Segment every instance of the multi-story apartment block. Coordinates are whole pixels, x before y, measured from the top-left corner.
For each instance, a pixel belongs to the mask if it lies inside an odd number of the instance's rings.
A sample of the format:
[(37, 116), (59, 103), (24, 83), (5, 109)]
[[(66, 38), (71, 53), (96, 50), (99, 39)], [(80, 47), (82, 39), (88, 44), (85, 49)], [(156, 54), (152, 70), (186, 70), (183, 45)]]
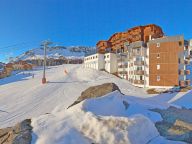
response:
[[(121, 77), (128, 80), (132, 84), (136, 86), (143, 87), (170, 87), (178, 85), (182, 86), (186, 86), (191, 84), (192, 76), (190, 72), (192, 66), (189, 60), (190, 59), (189, 55), (192, 50), (192, 41), (186, 42), (183, 36), (176, 36), (170, 37), (164, 36), (162, 29), (159, 26), (151, 24), (152, 25), (140, 26), (136, 27), (129, 30), (125, 32), (116, 33), (110, 37), (107, 41), (102, 40), (97, 43), (97, 53), (103, 56), (102, 63), (104, 66), (102, 65), (105, 70), (110, 73), (117, 73)], [(90, 55), (92, 56), (85, 57), (85, 67), (89, 67), (86, 65), (92, 61), (88, 58), (95, 55)], [(91, 68), (95, 68), (92, 65)]]
[(189, 40), (188, 47), (188, 51), (190, 59), (190, 64), (185, 67), (187, 68), (185, 69), (190, 70), (190, 74), (186, 76), (186, 80), (187, 79), (191, 81), (190, 85), (192, 86), (192, 59), (191, 61), (192, 55), (192, 40)]
[(190, 64), (189, 63), (188, 56), (188, 49), (186, 44), (185, 46), (185, 42), (183, 36), (176, 36), (172, 37), (165, 37), (152, 40), (148, 42), (149, 56), (149, 85), (152, 86), (162, 86), (162, 87), (178, 85), (183, 86), (189, 85), (190, 84), (190, 80), (186, 79), (186, 75), (190, 74), (190, 70), (186, 70), (186, 65)]

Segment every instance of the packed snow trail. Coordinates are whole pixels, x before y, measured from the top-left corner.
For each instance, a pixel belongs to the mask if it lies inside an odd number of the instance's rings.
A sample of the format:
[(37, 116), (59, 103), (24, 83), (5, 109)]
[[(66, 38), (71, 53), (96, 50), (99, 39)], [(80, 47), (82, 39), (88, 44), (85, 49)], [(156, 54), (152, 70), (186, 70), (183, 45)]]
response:
[[(65, 108), (74, 102), (80, 95), (82, 91), (91, 86), (108, 82), (115, 82), (120, 88), (123, 93), (131, 95), (140, 95), (145, 93), (140, 89), (130, 85), (126, 80), (122, 80), (112, 75), (102, 72), (90, 69), (86, 69), (82, 68), (82, 65), (63, 65), (59, 66), (49, 67), (46, 72), (46, 76), (48, 83), (44, 85), (41, 84), (42, 74), (42, 69), (40, 68), (36, 69), (32, 71), (25, 72), (24, 76), (28, 73), (34, 73), (34, 79), (30, 74), (22, 79), (18, 80), (18, 75), (21, 75), (23, 72), (13, 76), (0, 80), (0, 128), (12, 125), (24, 119), (38, 116), (42, 114), (48, 113), (52, 110), (59, 105), (63, 105)], [(64, 73), (67, 69), (68, 74)]]

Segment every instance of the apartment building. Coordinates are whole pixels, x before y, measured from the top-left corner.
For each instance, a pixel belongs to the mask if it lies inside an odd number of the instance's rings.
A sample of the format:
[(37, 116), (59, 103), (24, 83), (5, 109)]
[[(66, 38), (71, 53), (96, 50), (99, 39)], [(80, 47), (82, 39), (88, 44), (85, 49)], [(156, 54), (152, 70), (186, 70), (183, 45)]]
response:
[(190, 85), (192, 86), (192, 58), (191, 60), (192, 56), (192, 38), (190, 41), (189, 39), (188, 46), (188, 51), (190, 59), (190, 64), (186, 66), (186, 69), (190, 71), (190, 74), (186, 76), (187, 79), (191, 81)]
[(190, 70), (186, 70), (186, 66), (190, 64), (189, 62), (188, 55), (188, 47), (186, 42), (185, 44), (184, 37), (182, 36), (176, 36), (172, 37), (165, 37), (152, 40), (148, 42), (149, 54), (149, 86), (162, 86), (162, 87), (179, 85), (182, 86), (190, 85), (190, 79), (189, 81), (185, 76), (190, 74)]
[(147, 53), (147, 49), (146, 44), (142, 41), (136, 41), (138, 42), (134, 42), (128, 45), (127, 44), (128, 52), (128, 79), (132, 84), (136, 86), (143, 87), (147, 85), (148, 85), (148, 81), (147, 76), (149, 73), (147, 69), (147, 60), (148, 56)]
[[(190, 72), (191, 68), (189, 54), (192, 53), (192, 41), (185, 41), (183, 35), (177, 36), (173, 36), (169, 37), (164, 35), (162, 30), (158, 25), (150, 24), (152, 25), (140, 26), (132, 28), (125, 32), (116, 33), (111, 36), (108, 40), (102, 40), (97, 43), (97, 53), (103, 56), (102, 65), (105, 70), (110, 73), (116, 73), (120, 77), (128, 80), (132, 84), (139, 87), (163, 87), (182, 86), (187, 86), (191, 84), (192, 76)], [(88, 57), (85, 57), (85, 65), (91, 62), (90, 59), (86, 61)], [(92, 65), (90, 68), (94, 68)]]
[(96, 53), (97, 54), (93, 54), (85, 57), (84, 60), (84, 67), (88, 68), (92, 68), (98, 70), (104, 70), (105, 68), (104, 54)]

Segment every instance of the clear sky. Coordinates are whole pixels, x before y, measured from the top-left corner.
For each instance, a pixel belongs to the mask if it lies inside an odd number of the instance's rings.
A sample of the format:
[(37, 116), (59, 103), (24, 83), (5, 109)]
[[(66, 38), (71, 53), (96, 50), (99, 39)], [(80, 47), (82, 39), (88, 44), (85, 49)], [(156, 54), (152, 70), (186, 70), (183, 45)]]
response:
[(113, 33), (123, 31), (135, 26), (154, 23), (162, 27), (166, 35), (172, 35), (183, 34), (187, 40), (188, 39), (192, 38), (192, 0), (0, 0), (0, 61), (4, 61), (6, 57), (18, 55), (22, 52), (32, 48), (37, 47), (42, 40), (49, 39), (60, 44), (67, 46), (75, 45), (94, 46), (98, 40), (104, 39), (108, 39)]

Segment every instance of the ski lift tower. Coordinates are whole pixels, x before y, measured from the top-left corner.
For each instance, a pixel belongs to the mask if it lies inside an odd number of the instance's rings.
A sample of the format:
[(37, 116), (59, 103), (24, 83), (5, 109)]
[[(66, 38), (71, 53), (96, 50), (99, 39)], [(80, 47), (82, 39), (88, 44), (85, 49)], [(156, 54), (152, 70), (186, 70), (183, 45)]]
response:
[(52, 44), (52, 42), (48, 40), (46, 40), (42, 42), (41, 46), (45, 47), (44, 48), (44, 60), (43, 69), (43, 73), (42, 84), (45, 84), (47, 82), (46, 79), (45, 73), (46, 67), (46, 50), (48, 46), (48, 45)]

